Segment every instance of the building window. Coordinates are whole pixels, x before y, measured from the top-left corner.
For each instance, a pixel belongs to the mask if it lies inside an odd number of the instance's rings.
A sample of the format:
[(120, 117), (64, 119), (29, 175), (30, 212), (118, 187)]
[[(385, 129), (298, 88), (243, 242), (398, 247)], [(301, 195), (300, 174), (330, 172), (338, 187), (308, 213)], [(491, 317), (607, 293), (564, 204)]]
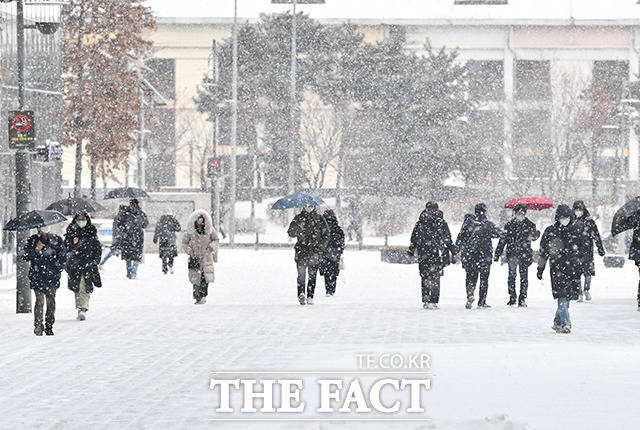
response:
[(592, 75), (593, 76), (592, 81), (595, 87), (600, 88), (608, 93), (616, 99), (620, 97), (623, 83), (629, 80), (629, 61), (594, 61)]
[(514, 125), (514, 141), (512, 158), (516, 175), (522, 178), (542, 178), (551, 176), (551, 169), (553, 162), (549, 148), (551, 147), (551, 121), (549, 112), (544, 110), (520, 110), (516, 112), (516, 119)]
[(516, 97), (521, 100), (551, 100), (550, 70), (550, 61), (544, 61), (517, 60), (515, 66), (515, 89)]
[(508, 0), (454, 0), (454, 4), (457, 5), (506, 5), (508, 4)]
[(504, 70), (503, 61), (480, 61), (472, 60), (467, 63), (470, 72), (469, 79), (469, 84), (470, 94), (472, 99), (487, 101), (494, 100), (502, 100), (504, 97)]

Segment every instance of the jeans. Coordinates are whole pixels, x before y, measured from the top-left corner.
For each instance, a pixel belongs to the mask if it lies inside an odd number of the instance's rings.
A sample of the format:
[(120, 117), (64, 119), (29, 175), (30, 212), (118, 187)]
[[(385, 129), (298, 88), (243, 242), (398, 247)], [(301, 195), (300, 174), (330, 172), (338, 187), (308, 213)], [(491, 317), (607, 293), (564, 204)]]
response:
[(34, 310), (34, 326), (37, 328), (42, 328), (43, 324), (43, 313), (44, 303), (46, 299), (46, 307), (45, 324), (47, 328), (52, 328), (55, 321), (55, 310), (56, 306), (55, 299), (57, 289), (52, 289), (50, 290), (34, 290), (35, 296), (36, 298)]
[(467, 299), (473, 299), (476, 285), (480, 277), (479, 294), (479, 299), (478, 304), (480, 305), (485, 304), (488, 291), (488, 282), (490, 271), (490, 264), (478, 265), (480, 266), (473, 265), (466, 268), (466, 283)]
[[(517, 301), (523, 304), (527, 296), (528, 286), (528, 266), (522, 264), (518, 258), (508, 259), (508, 291), (510, 298), (510, 303), (514, 303)], [(519, 300), (516, 294), (516, 275), (518, 272), (520, 279), (520, 293)]]
[(205, 278), (204, 273), (202, 273), (200, 283), (199, 285), (193, 285), (193, 297), (195, 300), (199, 300), (204, 297), (207, 297), (208, 293), (208, 283)]
[(126, 263), (127, 277), (131, 279), (135, 278), (137, 274), (138, 267), (140, 263), (139, 261), (131, 260), (126, 260)]
[(316, 284), (316, 279), (318, 270), (318, 266), (314, 266), (306, 265), (302, 263), (297, 263), (297, 284), (298, 296), (301, 294), (305, 294), (305, 280), (308, 274), (307, 290), (306, 294), (308, 298), (313, 298)]
[(100, 263), (100, 265), (101, 265), (105, 264), (108, 259), (117, 254), (117, 249), (113, 247), (111, 247), (109, 251), (105, 257), (104, 257)]
[(558, 298), (558, 307), (555, 316), (554, 321), (554, 325), (562, 327), (567, 325), (571, 328), (571, 324), (569, 312), (569, 300), (565, 298)]

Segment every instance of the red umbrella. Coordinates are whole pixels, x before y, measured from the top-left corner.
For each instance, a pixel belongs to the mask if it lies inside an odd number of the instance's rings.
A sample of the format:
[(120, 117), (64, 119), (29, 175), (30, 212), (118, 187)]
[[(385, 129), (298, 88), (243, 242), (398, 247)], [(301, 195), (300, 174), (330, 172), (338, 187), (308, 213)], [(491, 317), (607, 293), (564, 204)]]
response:
[(503, 207), (513, 209), (515, 205), (519, 204), (523, 204), (527, 209), (534, 210), (541, 210), (549, 208), (553, 206), (553, 202), (550, 200), (542, 197), (536, 196), (523, 196), (509, 200)]

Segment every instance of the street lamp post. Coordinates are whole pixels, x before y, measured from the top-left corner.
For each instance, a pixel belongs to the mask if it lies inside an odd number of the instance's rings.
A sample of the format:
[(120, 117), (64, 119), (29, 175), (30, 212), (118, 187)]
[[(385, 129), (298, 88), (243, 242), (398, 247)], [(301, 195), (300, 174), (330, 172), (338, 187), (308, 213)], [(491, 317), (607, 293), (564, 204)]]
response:
[(236, 156), (237, 158), (237, 125), (238, 81), (238, 51), (237, 20), (237, 0), (234, 0), (234, 14), (232, 32), (232, 89), (231, 112), (231, 145), (230, 168), (230, 192), (231, 196), (229, 226), (229, 243), (233, 245), (235, 234), (235, 211), (237, 187)]

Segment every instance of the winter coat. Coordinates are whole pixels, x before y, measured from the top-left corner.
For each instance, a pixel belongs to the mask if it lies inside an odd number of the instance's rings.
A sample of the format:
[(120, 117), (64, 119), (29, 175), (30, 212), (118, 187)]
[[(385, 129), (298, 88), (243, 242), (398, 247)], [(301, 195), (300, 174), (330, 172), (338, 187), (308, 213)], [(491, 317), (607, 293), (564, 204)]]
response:
[(449, 262), (449, 253), (454, 254), (456, 253), (448, 226), (437, 209), (425, 209), (420, 215), (413, 229), (408, 252), (411, 256), (416, 255), (420, 264), (437, 268), (441, 268)]
[[(61, 275), (63, 269), (65, 264), (67, 254), (63, 239), (59, 236), (51, 233), (47, 233), (43, 235), (36, 234), (29, 237), (24, 248), (24, 252), (22, 256), (23, 260), (30, 262), (29, 274), (30, 288), (36, 290), (54, 290), (59, 288)], [(39, 252), (36, 248), (38, 241), (43, 243), (44, 247)]]
[[(189, 281), (195, 285), (199, 285), (203, 274), (207, 283), (211, 283), (215, 281), (214, 272), (214, 256), (217, 252), (219, 241), (219, 236), (213, 225), (211, 217), (207, 211), (199, 209), (193, 212), (188, 219), (186, 231), (182, 239), (182, 245), (184, 252), (188, 254), (189, 258), (189, 269), (188, 273)], [(199, 217), (203, 217), (204, 221), (204, 227), (201, 231), (197, 231), (195, 223)]]
[(294, 217), (288, 228), (288, 236), (298, 239), (295, 245), (295, 263), (302, 264), (308, 266), (317, 266), (321, 263), (329, 238), (329, 228), (323, 216), (316, 211), (304, 211)]
[[(89, 293), (93, 292), (93, 287), (101, 287), (102, 285), (98, 268), (101, 258), (102, 248), (97, 233), (97, 229), (91, 222), (90, 218), (87, 215), (87, 225), (81, 229), (76, 222), (77, 215), (66, 229), (65, 238), (65, 244), (67, 251), (67, 259), (66, 268), (68, 275), (68, 288), (75, 293), (79, 292), (80, 282), (83, 277), (85, 280), (85, 291)], [(73, 243), (76, 238), (78, 239), (77, 243)]]
[(162, 215), (159, 220), (156, 226), (153, 239), (153, 243), (159, 245), (159, 254), (160, 258), (168, 258), (177, 256), (176, 237), (176, 232), (181, 231), (181, 227), (176, 218), (171, 215)]
[(500, 232), (492, 222), (487, 219), (485, 215), (479, 214), (475, 215), (467, 214), (457, 238), (456, 243), (456, 247), (460, 254), (462, 264), (465, 269), (483, 266), (488, 266), (492, 264), (493, 251), (492, 238), (500, 238)]
[(562, 226), (559, 222), (559, 218), (569, 216), (573, 218), (573, 212), (567, 205), (560, 205), (556, 212), (555, 223), (544, 230), (540, 244), (540, 258), (538, 264), (538, 274), (542, 273), (548, 260), (550, 269), (553, 299), (564, 298), (571, 300), (577, 300), (580, 293), (580, 277), (582, 273), (579, 248), (581, 237), (581, 230), (572, 222), (567, 226)]
[(339, 225), (336, 217), (332, 210), (324, 213), (324, 218), (327, 223), (329, 230), (329, 236), (327, 244), (323, 254), (322, 265), (321, 263), (320, 271), (322, 275), (332, 274), (336, 276), (339, 274), (339, 263), (345, 247), (345, 237), (343, 229)]
[(540, 236), (540, 232), (536, 229), (536, 225), (526, 217), (522, 222), (514, 218), (506, 223), (503, 231), (503, 235), (499, 241), (495, 251), (495, 259), (499, 258), (503, 252), (506, 245), (506, 256), (508, 259), (517, 258), (521, 265), (529, 267), (533, 261), (533, 252), (531, 246), (531, 242), (537, 240)]
[(146, 214), (140, 209), (128, 207), (124, 212), (118, 215), (114, 221), (119, 233), (118, 246), (121, 252), (121, 259), (129, 261), (141, 261), (144, 249), (144, 230), (148, 225), (148, 220)]
[[(589, 212), (586, 208), (582, 208), (583, 214), (580, 218), (576, 218), (574, 222), (576, 225), (576, 229), (582, 232), (580, 237), (579, 246), (580, 257), (581, 265), (586, 272), (593, 272), (594, 250), (594, 241), (599, 255), (604, 255), (605, 251), (603, 245), (596, 223), (590, 216)], [(595, 275), (595, 273), (591, 273), (590, 274)]]

